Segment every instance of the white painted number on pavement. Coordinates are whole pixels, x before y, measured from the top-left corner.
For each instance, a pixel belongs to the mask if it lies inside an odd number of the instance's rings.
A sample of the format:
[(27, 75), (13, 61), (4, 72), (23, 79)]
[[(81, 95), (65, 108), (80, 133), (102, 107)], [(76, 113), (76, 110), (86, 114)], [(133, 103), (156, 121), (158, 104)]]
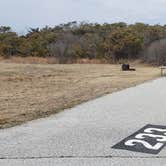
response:
[(130, 136), (126, 138), (117, 144), (112, 147), (112, 148), (117, 149), (122, 149), (137, 152), (153, 154), (157, 154), (161, 151), (164, 146), (166, 146), (166, 126), (155, 125), (151, 125), (149, 124), (144, 127)]

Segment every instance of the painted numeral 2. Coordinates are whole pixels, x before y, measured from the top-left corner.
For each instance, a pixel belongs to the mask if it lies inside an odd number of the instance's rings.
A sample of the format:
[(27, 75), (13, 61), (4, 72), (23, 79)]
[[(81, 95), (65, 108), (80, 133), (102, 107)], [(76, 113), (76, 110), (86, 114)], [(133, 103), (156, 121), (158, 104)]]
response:
[[(148, 128), (144, 130), (144, 133), (137, 134), (135, 137), (135, 139), (133, 139), (129, 140), (124, 143), (127, 146), (136, 146), (137, 144), (141, 144), (146, 148), (150, 150), (158, 150), (165, 144), (161, 142), (166, 142), (166, 129), (152, 128)], [(141, 139), (145, 139), (147, 137), (155, 138), (157, 142), (155, 145), (151, 145), (151, 144), (144, 140)], [(162, 135), (158, 135), (153, 133), (155, 132), (161, 132), (164, 134)]]

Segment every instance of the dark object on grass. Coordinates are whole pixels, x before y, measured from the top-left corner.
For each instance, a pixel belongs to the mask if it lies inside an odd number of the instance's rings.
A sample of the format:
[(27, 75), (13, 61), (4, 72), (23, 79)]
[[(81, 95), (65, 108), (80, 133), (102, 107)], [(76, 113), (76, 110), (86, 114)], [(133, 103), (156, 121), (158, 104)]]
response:
[(136, 71), (136, 69), (132, 68), (131, 69), (129, 64), (122, 64), (122, 71)]
[(128, 64), (122, 64), (122, 71), (128, 71), (130, 69), (130, 65)]

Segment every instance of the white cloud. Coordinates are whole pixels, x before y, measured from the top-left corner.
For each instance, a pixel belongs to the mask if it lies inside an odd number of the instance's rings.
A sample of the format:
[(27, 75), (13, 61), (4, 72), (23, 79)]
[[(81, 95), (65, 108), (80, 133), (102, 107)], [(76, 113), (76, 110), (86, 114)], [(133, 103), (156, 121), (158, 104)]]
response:
[(0, 25), (10, 25), (19, 31), (25, 29), (25, 27), (34, 27), (38, 26), (40, 27), (46, 25), (53, 25), (70, 21), (76, 20), (81, 21), (88, 20), (94, 22), (101, 22), (99, 23), (108, 22), (115, 22), (122, 21), (130, 23), (139, 22), (143, 22), (153, 24), (162, 23), (160, 24), (165, 24), (166, 20), (165, 16), (166, 14), (165, 5), (166, 7), (166, 0), (123, 0), (125, 1), (119, 0), (85, 0), (0, 0)]

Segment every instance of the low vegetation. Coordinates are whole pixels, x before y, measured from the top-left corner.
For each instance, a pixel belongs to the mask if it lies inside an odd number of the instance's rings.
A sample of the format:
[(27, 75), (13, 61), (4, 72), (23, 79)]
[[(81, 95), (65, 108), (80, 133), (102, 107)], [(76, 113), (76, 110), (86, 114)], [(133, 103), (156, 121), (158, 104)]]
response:
[(72, 107), (78, 104), (112, 92), (132, 86), (134, 86), (147, 80), (153, 79), (159, 76), (159, 70), (155, 67), (148, 66), (137, 64), (132, 65), (137, 68), (135, 72), (127, 71), (123, 73), (120, 69), (121, 65), (97, 64), (83, 64), (62, 65), (56, 64), (52, 65), (44, 64), (26, 64), (6, 63), (0, 62), (0, 90), (0, 128), (10, 127), (16, 125), (23, 123), (27, 121), (47, 116), (62, 111), (63, 109)]
[[(154, 63), (159, 65), (163, 63), (163, 56), (160, 56), (160, 51), (165, 52), (165, 48), (163, 46), (166, 42), (166, 40), (163, 40), (166, 36), (166, 26), (156, 25), (149, 25), (141, 23), (137, 23), (133, 25), (128, 25), (122, 22), (121, 23), (107, 24), (95, 24), (83, 22), (81, 23), (71, 22), (66, 24), (62, 24), (51, 28), (47, 26), (41, 29), (37, 28), (30, 28), (28, 34), (20, 36), (9, 27), (3, 26), (0, 27), (0, 55), (6, 58), (13, 56), (28, 57), (51, 57), (56, 59), (55, 63), (73, 63), (78, 61), (78, 59), (98, 59), (104, 61), (108, 63), (113, 63), (122, 59), (142, 59), (146, 62)], [(150, 52), (149, 48), (153, 50), (159, 47), (157, 53), (155, 54), (156, 58), (153, 57), (149, 54), (145, 54)], [(160, 47), (160, 41), (162, 39), (162, 46)], [(159, 44), (152, 44), (157, 41)]]

